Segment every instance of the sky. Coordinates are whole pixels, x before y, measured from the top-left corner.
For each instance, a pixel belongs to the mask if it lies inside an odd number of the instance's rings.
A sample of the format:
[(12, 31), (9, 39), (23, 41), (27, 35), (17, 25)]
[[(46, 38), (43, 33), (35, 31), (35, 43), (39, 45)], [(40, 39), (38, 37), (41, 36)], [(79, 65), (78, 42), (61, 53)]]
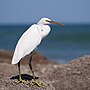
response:
[(0, 0), (0, 24), (27, 24), (31, 23), (38, 22), (41, 18), (46, 17), (50, 18), (52, 20), (58, 21), (66, 23), (90, 23), (90, 0)]

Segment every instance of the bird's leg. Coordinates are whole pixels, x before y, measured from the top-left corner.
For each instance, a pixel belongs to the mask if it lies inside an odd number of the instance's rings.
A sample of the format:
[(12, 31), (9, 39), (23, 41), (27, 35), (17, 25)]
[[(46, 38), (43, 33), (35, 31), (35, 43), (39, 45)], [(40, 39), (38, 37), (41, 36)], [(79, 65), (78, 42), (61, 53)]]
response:
[(19, 82), (18, 80), (17, 84), (20, 83), (28, 84), (30, 83), (26, 81), (21, 78), (21, 74), (20, 67), (20, 60), (18, 64), (19, 76)]
[(34, 82), (35, 80), (35, 76), (34, 72), (32, 68), (31, 62), (32, 58), (32, 54), (29, 61), (29, 66), (31, 70), (33, 76)]
[(31, 55), (29, 62), (29, 66), (31, 70), (33, 77), (34, 81), (31, 83), (34, 83), (29, 86), (33, 86), (36, 85), (40, 87), (44, 87), (46, 86), (41, 83), (37, 82), (36, 81), (36, 80), (34, 72), (32, 68), (31, 62), (32, 60), (32, 52)]

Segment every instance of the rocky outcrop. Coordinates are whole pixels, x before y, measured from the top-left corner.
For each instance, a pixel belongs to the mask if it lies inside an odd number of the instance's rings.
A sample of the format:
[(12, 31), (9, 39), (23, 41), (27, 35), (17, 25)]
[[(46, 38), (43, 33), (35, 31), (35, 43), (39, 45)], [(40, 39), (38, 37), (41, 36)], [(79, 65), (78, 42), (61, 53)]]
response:
[[(90, 55), (86, 56), (73, 60), (67, 64), (58, 64), (54, 62), (50, 61), (44, 56), (40, 54), (35, 52), (33, 53), (33, 57), (34, 57), (32, 62), (33, 64), (33, 68), (35, 72), (36, 78), (37, 76), (37, 81), (38, 81), (44, 84), (45, 86), (45, 88), (42, 88), (37, 86), (33, 86), (31, 87), (22, 83), (18, 84), (15, 83), (18, 81), (18, 74), (17, 65), (11, 65), (11, 60), (13, 52), (9, 51), (0, 51), (0, 90), (90, 90)], [(22, 73), (22, 77), (26, 80), (28, 80), (31, 84), (32, 82), (32, 75), (27, 64), (28, 64), (29, 55), (23, 59), (22, 62), (21, 69)]]

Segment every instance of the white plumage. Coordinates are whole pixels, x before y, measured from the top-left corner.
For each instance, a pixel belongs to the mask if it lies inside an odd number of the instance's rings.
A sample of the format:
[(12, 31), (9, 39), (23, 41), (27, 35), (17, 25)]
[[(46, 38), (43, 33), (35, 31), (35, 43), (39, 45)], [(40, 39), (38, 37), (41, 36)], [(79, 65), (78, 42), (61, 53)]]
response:
[[(33, 25), (22, 35), (17, 44), (15, 50), (12, 60), (12, 64), (17, 64), (18, 62), (19, 77), (19, 82), (17, 83), (22, 83), (20, 82), (27, 84), (29, 84), (27, 81), (23, 80), (21, 76), (20, 65), (20, 60), (25, 56), (32, 52), (40, 43), (43, 38), (48, 35), (51, 29), (50, 28), (48, 24), (52, 23), (53, 24), (63, 25), (62, 26), (64, 25), (58, 22), (51, 21), (50, 19), (46, 18), (42, 18), (38, 23)], [(29, 66), (31, 70), (33, 77), (34, 81), (32, 85), (30, 83), (30, 86), (36, 85), (40, 87), (44, 87), (44, 85), (38, 82), (36, 82), (36, 80), (34, 72), (32, 69), (31, 61), (32, 59), (32, 54), (29, 61)]]
[(50, 23), (46, 21), (52, 21), (50, 19), (46, 18), (42, 18), (38, 23), (33, 25), (22, 35), (17, 44), (15, 50), (12, 61), (12, 64), (16, 64), (25, 56), (32, 52), (40, 43), (42, 39), (43, 38), (49, 34), (50, 30), (50, 27), (46, 24), (50, 24)]
[(51, 21), (50, 19), (46, 18), (42, 18), (38, 23), (33, 25), (22, 35), (17, 44), (15, 50), (12, 60), (12, 64), (16, 64), (25, 56), (32, 52), (40, 43), (43, 38), (48, 35), (51, 29), (50, 28), (48, 24), (57, 24), (61, 26), (65, 25), (58, 22)]

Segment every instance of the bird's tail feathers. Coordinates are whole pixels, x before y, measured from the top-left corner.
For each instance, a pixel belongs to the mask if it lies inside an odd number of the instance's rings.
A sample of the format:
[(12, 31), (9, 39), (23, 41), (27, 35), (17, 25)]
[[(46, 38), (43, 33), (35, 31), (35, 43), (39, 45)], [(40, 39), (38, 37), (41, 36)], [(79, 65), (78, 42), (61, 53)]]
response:
[(14, 53), (12, 60), (12, 64), (16, 64), (20, 61), (21, 57), (17, 57), (19, 56), (18, 53)]

